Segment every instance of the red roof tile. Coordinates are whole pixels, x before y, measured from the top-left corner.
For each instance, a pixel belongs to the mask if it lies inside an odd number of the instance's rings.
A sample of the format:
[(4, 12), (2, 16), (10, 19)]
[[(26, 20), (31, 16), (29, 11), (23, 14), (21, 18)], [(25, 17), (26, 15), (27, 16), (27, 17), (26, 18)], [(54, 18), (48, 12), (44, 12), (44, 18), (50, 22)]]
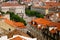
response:
[(51, 6), (60, 6), (60, 3), (52, 2), (46, 2), (46, 5)]
[(18, 36), (19, 37), (17, 37), (9, 40), (24, 40)]
[(56, 33), (56, 29), (55, 31), (54, 29), (49, 32), (53, 34)]
[(0, 16), (0, 18), (3, 18), (3, 16)]
[(38, 18), (34, 20), (37, 24), (48, 25), (52, 24), (51, 23), (51, 22), (45, 19), (41, 18)]
[(56, 23), (55, 26), (56, 24), (57, 30), (59, 30), (60, 32), (60, 23)]
[(12, 20), (5, 19), (4, 21), (8, 24), (14, 27), (15, 27), (15, 26)]
[(16, 3), (4, 2), (3, 1), (2, 6), (22, 6), (20, 4)]
[(33, 21), (37, 23), (38, 24), (42, 24), (40, 25), (47, 26), (47, 25), (50, 26), (57, 27), (57, 31), (58, 29), (60, 32), (60, 23), (57, 23), (49, 21), (43, 18), (39, 18), (32, 20)]
[(16, 22), (13, 24), (20, 28), (25, 28), (24, 24), (20, 22)]
[(8, 24), (14, 27), (23, 28), (25, 28), (24, 24), (20, 22), (16, 22), (11, 20), (5, 19), (4, 21)]

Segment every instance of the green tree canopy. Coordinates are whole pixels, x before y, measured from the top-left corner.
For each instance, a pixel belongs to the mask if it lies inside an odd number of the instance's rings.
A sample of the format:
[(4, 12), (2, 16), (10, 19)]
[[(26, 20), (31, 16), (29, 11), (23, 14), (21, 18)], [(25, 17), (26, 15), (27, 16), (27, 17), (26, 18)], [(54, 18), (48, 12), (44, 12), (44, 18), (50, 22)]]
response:
[(44, 18), (44, 15), (39, 13), (39, 12), (28, 10), (25, 11), (26, 15), (30, 17), (31, 16), (35, 16), (39, 18)]
[(21, 22), (25, 24), (26, 26), (26, 21), (22, 18), (17, 15), (13, 12), (6, 11), (8, 12), (5, 13), (10, 14), (10, 19), (13, 20), (17, 22)]

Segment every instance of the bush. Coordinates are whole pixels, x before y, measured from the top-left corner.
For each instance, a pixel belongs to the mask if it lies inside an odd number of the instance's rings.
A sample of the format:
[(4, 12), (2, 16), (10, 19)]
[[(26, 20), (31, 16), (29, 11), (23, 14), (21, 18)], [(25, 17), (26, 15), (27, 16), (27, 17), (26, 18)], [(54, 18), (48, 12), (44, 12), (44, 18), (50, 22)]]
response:
[(40, 18), (44, 18), (44, 15), (38, 13), (37, 15), (36, 13), (36, 17)]
[(39, 18), (44, 18), (44, 15), (39, 13), (39, 12), (28, 10), (25, 11), (26, 15), (30, 17), (31, 16), (35, 16)]

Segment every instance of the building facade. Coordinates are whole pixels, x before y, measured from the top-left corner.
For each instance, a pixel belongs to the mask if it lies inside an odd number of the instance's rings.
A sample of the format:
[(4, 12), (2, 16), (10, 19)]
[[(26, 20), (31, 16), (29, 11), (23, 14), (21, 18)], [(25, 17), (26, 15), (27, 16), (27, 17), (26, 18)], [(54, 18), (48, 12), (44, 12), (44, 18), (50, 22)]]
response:
[(13, 12), (16, 14), (18, 14), (20, 17), (20, 14), (23, 14), (25, 17), (25, 5), (21, 5), (16, 1), (10, 1), (2, 3), (1, 7), (1, 11), (6, 12), (8, 11)]

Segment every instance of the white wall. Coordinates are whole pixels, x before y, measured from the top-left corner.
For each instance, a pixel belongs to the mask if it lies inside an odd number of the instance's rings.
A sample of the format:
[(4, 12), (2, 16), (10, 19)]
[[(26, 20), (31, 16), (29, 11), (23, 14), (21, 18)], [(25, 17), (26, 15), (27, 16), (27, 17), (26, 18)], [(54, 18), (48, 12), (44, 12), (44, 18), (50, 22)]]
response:
[(10, 21), (10, 14), (6, 14), (2, 17), (9, 19)]
[(9, 31), (9, 27), (11, 30), (11, 31), (15, 30), (15, 27), (12, 26), (8, 24), (3, 20), (1, 20), (0, 23), (0, 28), (2, 28), (7, 31)]
[(2, 11), (5, 12), (9, 11), (9, 7), (1, 7)]
[(6, 6), (7, 7), (3, 6), (5, 7), (1, 7), (3, 12), (5, 12), (9, 11), (10, 8), (15, 8), (15, 13), (23, 13), (25, 17), (25, 5), (21, 5), (23, 6), (8, 6), (10, 7)]
[(14, 35), (13, 37), (8, 39), (8, 37), (6, 36), (1, 36), (0, 40), (9, 40), (19, 36), (20, 37), (27, 40), (37, 40), (37, 38), (31, 38), (18, 35)]

